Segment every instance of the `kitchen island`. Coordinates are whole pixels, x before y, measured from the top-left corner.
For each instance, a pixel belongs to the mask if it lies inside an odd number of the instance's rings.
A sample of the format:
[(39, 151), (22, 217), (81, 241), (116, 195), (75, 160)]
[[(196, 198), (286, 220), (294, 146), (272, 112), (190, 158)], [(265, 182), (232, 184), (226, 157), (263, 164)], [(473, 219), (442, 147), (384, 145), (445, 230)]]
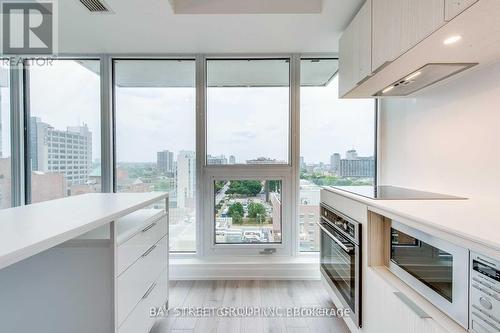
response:
[(79, 332), (128, 333), (147, 332), (154, 322), (149, 316), (149, 308), (164, 306), (168, 299), (168, 195), (164, 193), (93, 193), (34, 204), (0, 211), (0, 309), (1, 332)]

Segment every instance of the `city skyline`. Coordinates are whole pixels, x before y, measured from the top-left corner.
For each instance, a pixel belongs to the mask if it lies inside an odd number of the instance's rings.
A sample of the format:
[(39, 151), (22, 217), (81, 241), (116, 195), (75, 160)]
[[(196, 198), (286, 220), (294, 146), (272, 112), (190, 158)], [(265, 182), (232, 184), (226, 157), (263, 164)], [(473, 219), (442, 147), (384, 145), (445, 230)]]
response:
[[(156, 156), (133, 144), (135, 135), (141, 135), (152, 144), (152, 151), (160, 151), (165, 149), (161, 139), (167, 133), (176, 140), (171, 140), (169, 150), (176, 154), (182, 150), (195, 150), (195, 95), (194, 88), (118, 88), (117, 93), (117, 110), (120, 114), (117, 120), (117, 128), (128, 135), (121, 137), (117, 149), (119, 162), (155, 162)], [(238, 98), (235, 88), (218, 88), (218, 93), (213, 95), (211, 104), (224, 106), (217, 113), (217, 123), (212, 122), (208, 123), (220, 139), (213, 141), (209, 153), (215, 155), (235, 156), (239, 162), (264, 157), (281, 159), (280, 155), (287, 156), (288, 152), (281, 152), (282, 148), (266, 140), (266, 132), (273, 133), (272, 137), (288, 138), (287, 131), (278, 131), (274, 125), (284, 121), (268, 110), (282, 107), (280, 103), (268, 97), (265, 104), (256, 104), (251, 108), (234, 104), (234, 100)], [(356, 128), (361, 133), (373, 133), (372, 122), (358, 115), (365, 110), (366, 101), (345, 101), (337, 98), (335, 93), (338, 83), (336, 78), (326, 87), (302, 87), (301, 104), (303, 111), (314, 107), (315, 113), (314, 119), (302, 118), (301, 123), (302, 136), (301, 145), (302, 151), (308, 163), (328, 162), (330, 154), (324, 152), (315, 140), (309, 140), (305, 134), (311, 129), (326, 140), (331, 151), (342, 151), (353, 146), (363, 155), (369, 155), (374, 150), (371, 135), (357, 135), (353, 137), (352, 133), (343, 133), (348, 129)], [(78, 126), (85, 122), (93, 133), (100, 133), (100, 118), (90, 116), (83, 119), (81, 115), (99, 114), (99, 76), (77, 62), (59, 62), (41, 75), (32, 75), (32, 85), (38, 87), (32, 91), (32, 114), (47, 119), (54, 118), (53, 127)], [(254, 119), (240, 120), (243, 128), (250, 127), (254, 133), (246, 132), (232, 128), (230, 120), (232, 116), (247, 114), (251, 109)], [(57, 91), (58, 79), (68, 71), (72, 73), (72, 79), (67, 90), (63, 93)], [(262, 101), (262, 91), (245, 91), (246, 99)], [(237, 142), (236, 137), (255, 142), (238, 151), (233, 148)], [(94, 140), (93, 150), (96, 156), (100, 156), (100, 140)], [(96, 89), (79, 90), (79, 82), (86, 82), (87, 87), (95, 84)], [(143, 117), (144, 110), (158, 110), (153, 117)], [(59, 112), (55, 118), (52, 110), (63, 110), (70, 107), (72, 112)], [(143, 126), (137, 127), (137, 121), (141, 121)], [(255, 119), (260, 119), (260, 125), (255, 124)], [(3, 151), (8, 152), (8, 147), (3, 147)], [(266, 150), (279, 154), (266, 153)]]

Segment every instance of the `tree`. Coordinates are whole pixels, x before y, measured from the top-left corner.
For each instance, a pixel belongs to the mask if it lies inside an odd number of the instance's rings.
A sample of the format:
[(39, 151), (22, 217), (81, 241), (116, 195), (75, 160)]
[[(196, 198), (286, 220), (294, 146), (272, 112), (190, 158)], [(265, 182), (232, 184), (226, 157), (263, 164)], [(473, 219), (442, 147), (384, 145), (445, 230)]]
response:
[(279, 180), (270, 180), (268, 181), (269, 185), (269, 190), (272, 192), (280, 192), (280, 185), (281, 185)]
[(238, 214), (241, 219), (244, 215), (244, 209), (242, 204), (238, 202), (237, 202), (233, 204), (228, 208), (228, 215), (234, 219), (236, 217), (233, 215)]
[(251, 218), (257, 218), (257, 217), (261, 218), (265, 218), (266, 216), (266, 211), (264, 206), (260, 203), (250, 203), (248, 206), (248, 216)]
[(236, 212), (233, 212), (232, 217), (232, 222), (236, 224), (242, 224), (243, 220), (242, 216), (238, 211), (234, 211)]
[(225, 194), (234, 194), (248, 196), (255, 196), (262, 191), (262, 184), (260, 181), (250, 180), (235, 180), (231, 181), (228, 189)]

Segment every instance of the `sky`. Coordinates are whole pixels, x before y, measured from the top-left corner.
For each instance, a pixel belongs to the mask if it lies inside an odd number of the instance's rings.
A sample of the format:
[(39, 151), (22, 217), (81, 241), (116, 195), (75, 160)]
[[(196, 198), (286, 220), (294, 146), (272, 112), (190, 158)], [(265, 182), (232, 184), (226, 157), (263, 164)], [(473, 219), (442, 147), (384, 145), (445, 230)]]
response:
[(100, 159), (100, 81), (98, 75), (74, 61), (52, 61), (52, 65), (34, 66), (30, 69), (30, 115), (38, 117), (44, 122), (59, 130), (65, 130), (69, 126), (80, 126), (86, 123), (92, 133), (92, 160)]
[[(207, 94), (207, 153), (213, 155), (235, 155), (238, 162), (262, 156), (286, 160), (288, 155), (288, 90), (284, 88), (209, 88)], [(156, 151), (169, 150), (176, 154), (181, 150), (195, 150), (195, 88), (126, 88), (116, 87), (116, 130), (118, 162), (156, 162)], [(373, 119), (373, 100), (345, 100), (337, 98), (338, 81), (334, 78), (327, 87), (302, 87), (301, 92), (301, 154), (307, 163), (329, 162), (331, 154), (337, 152), (344, 156), (346, 150), (355, 148), (360, 156), (373, 156), (374, 117)], [(99, 76), (74, 61), (60, 61), (51, 66), (36, 67), (31, 70), (31, 113), (58, 129), (64, 130), (68, 126), (87, 124), (93, 134), (93, 160), (100, 156)], [(2, 95), (3, 146), (7, 141), (6, 99)]]

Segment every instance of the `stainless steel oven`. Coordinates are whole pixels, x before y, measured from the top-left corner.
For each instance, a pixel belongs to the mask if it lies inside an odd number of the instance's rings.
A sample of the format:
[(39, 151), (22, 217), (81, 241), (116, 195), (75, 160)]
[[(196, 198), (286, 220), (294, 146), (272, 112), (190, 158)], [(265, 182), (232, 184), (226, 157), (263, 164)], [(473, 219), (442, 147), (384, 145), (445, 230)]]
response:
[(361, 327), (361, 271), (360, 224), (354, 220), (323, 204), (321, 206), (321, 219), (319, 223), (320, 229), (320, 267), (321, 273), (342, 303), (345, 308), (349, 308), (351, 312), (351, 318), (358, 327)]
[(468, 302), (469, 250), (396, 221), (392, 221), (390, 239), (390, 252), (389, 269), (410, 286), (465, 328), (468, 328)]

